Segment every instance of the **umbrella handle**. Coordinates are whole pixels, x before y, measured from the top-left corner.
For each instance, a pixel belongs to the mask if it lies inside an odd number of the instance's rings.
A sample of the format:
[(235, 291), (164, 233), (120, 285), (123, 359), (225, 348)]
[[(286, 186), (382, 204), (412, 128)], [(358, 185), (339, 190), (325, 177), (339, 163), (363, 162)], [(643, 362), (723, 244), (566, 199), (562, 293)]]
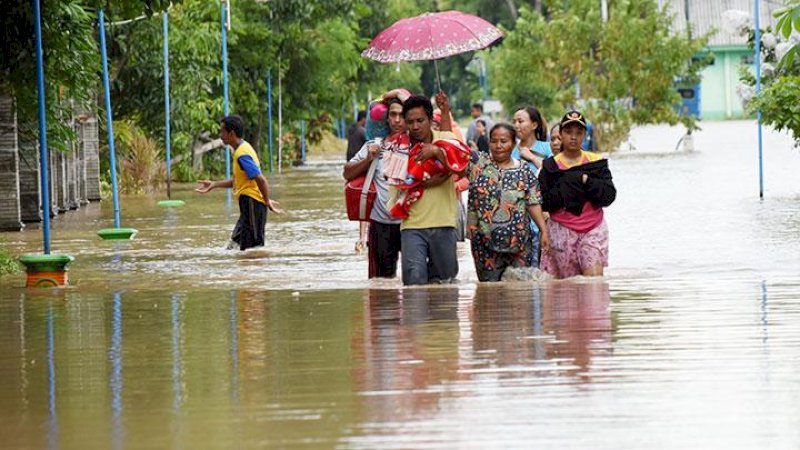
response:
[(436, 59), (433, 59), (435, 68), (436, 78), (438, 90), (440, 92), (442, 91), (440, 74), (439, 71), (437, 61)]

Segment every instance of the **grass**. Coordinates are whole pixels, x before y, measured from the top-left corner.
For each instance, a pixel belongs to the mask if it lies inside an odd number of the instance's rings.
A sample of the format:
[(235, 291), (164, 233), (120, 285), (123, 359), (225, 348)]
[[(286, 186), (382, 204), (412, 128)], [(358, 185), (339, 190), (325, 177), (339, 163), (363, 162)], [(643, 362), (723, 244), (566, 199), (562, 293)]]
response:
[(320, 142), (309, 146), (307, 155), (308, 159), (321, 160), (336, 160), (336, 159), (344, 161), (346, 155), (347, 145), (347, 141), (338, 139), (332, 132), (325, 132)]
[(0, 276), (20, 272), (21, 268), (18, 262), (15, 257), (10, 254), (6, 249), (0, 247)]

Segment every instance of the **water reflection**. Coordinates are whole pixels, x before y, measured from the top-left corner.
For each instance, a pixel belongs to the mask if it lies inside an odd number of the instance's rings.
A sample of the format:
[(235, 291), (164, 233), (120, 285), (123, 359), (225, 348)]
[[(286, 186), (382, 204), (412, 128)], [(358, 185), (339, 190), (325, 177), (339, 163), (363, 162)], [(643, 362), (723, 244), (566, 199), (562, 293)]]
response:
[(518, 371), (539, 373), (562, 372), (577, 375), (583, 383), (589, 381), (587, 374), (593, 357), (610, 353), (612, 331), (609, 286), (604, 282), (593, 281), (589, 282), (552, 282), (543, 287), (524, 289), (511, 285), (501, 286), (479, 285), (475, 293), (472, 335), (477, 362), (483, 362), (483, 367), (472, 360), (471, 365), (480, 368), (464, 368), (465, 373), (496, 373), (502, 378), (519, 377)]
[[(708, 294), (730, 285), (674, 285), (657, 292), (611, 291), (606, 283), (576, 280), (532, 286), (521, 283), (452, 287), (319, 292), (240, 290), (135, 291), (68, 289), (37, 292), (18, 290), (0, 292), (0, 328), (11, 331), (0, 336), (0, 430), (2, 446), (12, 448), (84, 448), (89, 446), (167, 448), (290, 446), (369, 448), (475, 447), (528, 447), (529, 438), (555, 448), (564, 443), (564, 434), (587, 427), (606, 442), (634, 444), (627, 432), (631, 423), (660, 437), (666, 436), (660, 427), (708, 430), (695, 424), (712, 415), (690, 409), (700, 404), (750, 445), (793, 423), (800, 413), (790, 394), (794, 392), (800, 312), (795, 304), (796, 283), (743, 283), (713, 298)], [(681, 302), (675, 293), (690, 290), (702, 294), (706, 302)], [(779, 406), (737, 410), (737, 404), (762, 405), (761, 401)], [(706, 327), (715, 318), (734, 325)], [(791, 448), (798, 440), (789, 437), (779, 441)], [(682, 444), (698, 443), (687, 436), (678, 440)]]
[(394, 421), (409, 418), (421, 418), (436, 413), (441, 392), (436, 386), (456, 378), (457, 374), (459, 327), (457, 319), (459, 292), (456, 287), (416, 288), (401, 290), (367, 290), (364, 299), (364, 341), (357, 344), (364, 362), (355, 372), (357, 387), (361, 391), (365, 417), (370, 421)]
[(47, 430), (47, 449), (59, 449), (59, 426), (57, 410), (56, 385), (55, 343), (54, 334), (54, 315), (52, 303), (51, 301), (47, 310), (46, 323), (46, 350), (47, 372), (47, 393), (48, 415), (46, 428)]
[(239, 401), (239, 354), (238, 329), (237, 292), (231, 292), (229, 296), (229, 322), (230, 344), (231, 374), (231, 398), (234, 405), (238, 405)]
[(120, 450), (123, 446), (124, 432), (122, 419), (123, 405), (123, 400), (122, 396), (123, 386), (122, 325), (122, 297), (120, 292), (113, 293), (111, 333), (111, 338), (108, 356), (111, 366), (111, 375), (109, 381), (109, 385), (111, 397), (111, 413), (112, 448)]
[(181, 355), (182, 337), (182, 303), (180, 294), (173, 294), (171, 298), (172, 346), (172, 374), (173, 402), (172, 406), (173, 412), (173, 417), (178, 416), (183, 402), (183, 384)]
[(181, 294), (172, 294), (170, 301), (171, 334), (172, 384), (172, 391), (171, 434), (172, 437), (171, 442), (171, 448), (183, 448), (182, 442), (183, 434), (183, 422), (184, 418), (182, 412), (183, 405), (184, 379), (182, 358), (183, 334), (183, 298)]

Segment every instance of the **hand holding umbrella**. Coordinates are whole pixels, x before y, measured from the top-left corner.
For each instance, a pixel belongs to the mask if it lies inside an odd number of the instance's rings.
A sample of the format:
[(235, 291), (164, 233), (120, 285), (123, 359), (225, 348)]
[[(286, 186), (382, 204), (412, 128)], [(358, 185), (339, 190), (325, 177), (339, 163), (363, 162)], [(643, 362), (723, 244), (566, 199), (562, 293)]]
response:
[(362, 53), (363, 57), (383, 63), (410, 61), (434, 60), (438, 87), (441, 92), (441, 82), (436, 60), (455, 55), (485, 48), (502, 38), (502, 33), (490, 23), (479, 17), (457, 11), (447, 11), (436, 13), (428, 13), (418, 16), (399, 20), (376, 36)]

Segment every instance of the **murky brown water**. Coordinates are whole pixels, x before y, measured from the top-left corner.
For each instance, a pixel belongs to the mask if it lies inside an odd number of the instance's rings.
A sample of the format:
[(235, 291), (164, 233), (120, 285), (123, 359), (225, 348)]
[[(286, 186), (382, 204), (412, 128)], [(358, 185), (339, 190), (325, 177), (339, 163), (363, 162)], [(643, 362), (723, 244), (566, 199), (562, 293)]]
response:
[[(237, 213), (221, 192), (201, 197), (184, 188), (175, 194), (188, 201), (185, 208), (165, 211), (154, 206), (158, 199), (123, 198), (123, 225), (140, 229), (137, 239), (127, 244), (100, 242), (93, 231), (111, 224), (110, 205), (95, 205), (55, 220), (53, 249), (77, 256), (68, 290), (23, 290), (21, 276), (0, 281), (0, 448), (246, 448), (263, 447), (354, 448), (687, 448), (800, 448), (800, 193), (795, 182), (800, 156), (781, 136), (768, 136), (766, 150), (767, 199), (757, 201), (757, 168), (748, 124), (732, 122), (698, 134), (696, 154), (616, 155), (612, 165), (621, 196), (607, 214), (612, 235), (611, 267), (605, 280), (478, 285), (466, 249), (461, 247), (462, 282), (454, 286), (402, 290), (397, 282), (367, 282), (365, 259), (351, 253), (357, 226), (344, 220), (338, 166), (318, 163), (273, 179), (277, 194), (289, 212), (268, 223), (269, 247), (242, 255), (223, 249)], [(39, 231), (2, 235), (14, 252), (38, 251)]]

